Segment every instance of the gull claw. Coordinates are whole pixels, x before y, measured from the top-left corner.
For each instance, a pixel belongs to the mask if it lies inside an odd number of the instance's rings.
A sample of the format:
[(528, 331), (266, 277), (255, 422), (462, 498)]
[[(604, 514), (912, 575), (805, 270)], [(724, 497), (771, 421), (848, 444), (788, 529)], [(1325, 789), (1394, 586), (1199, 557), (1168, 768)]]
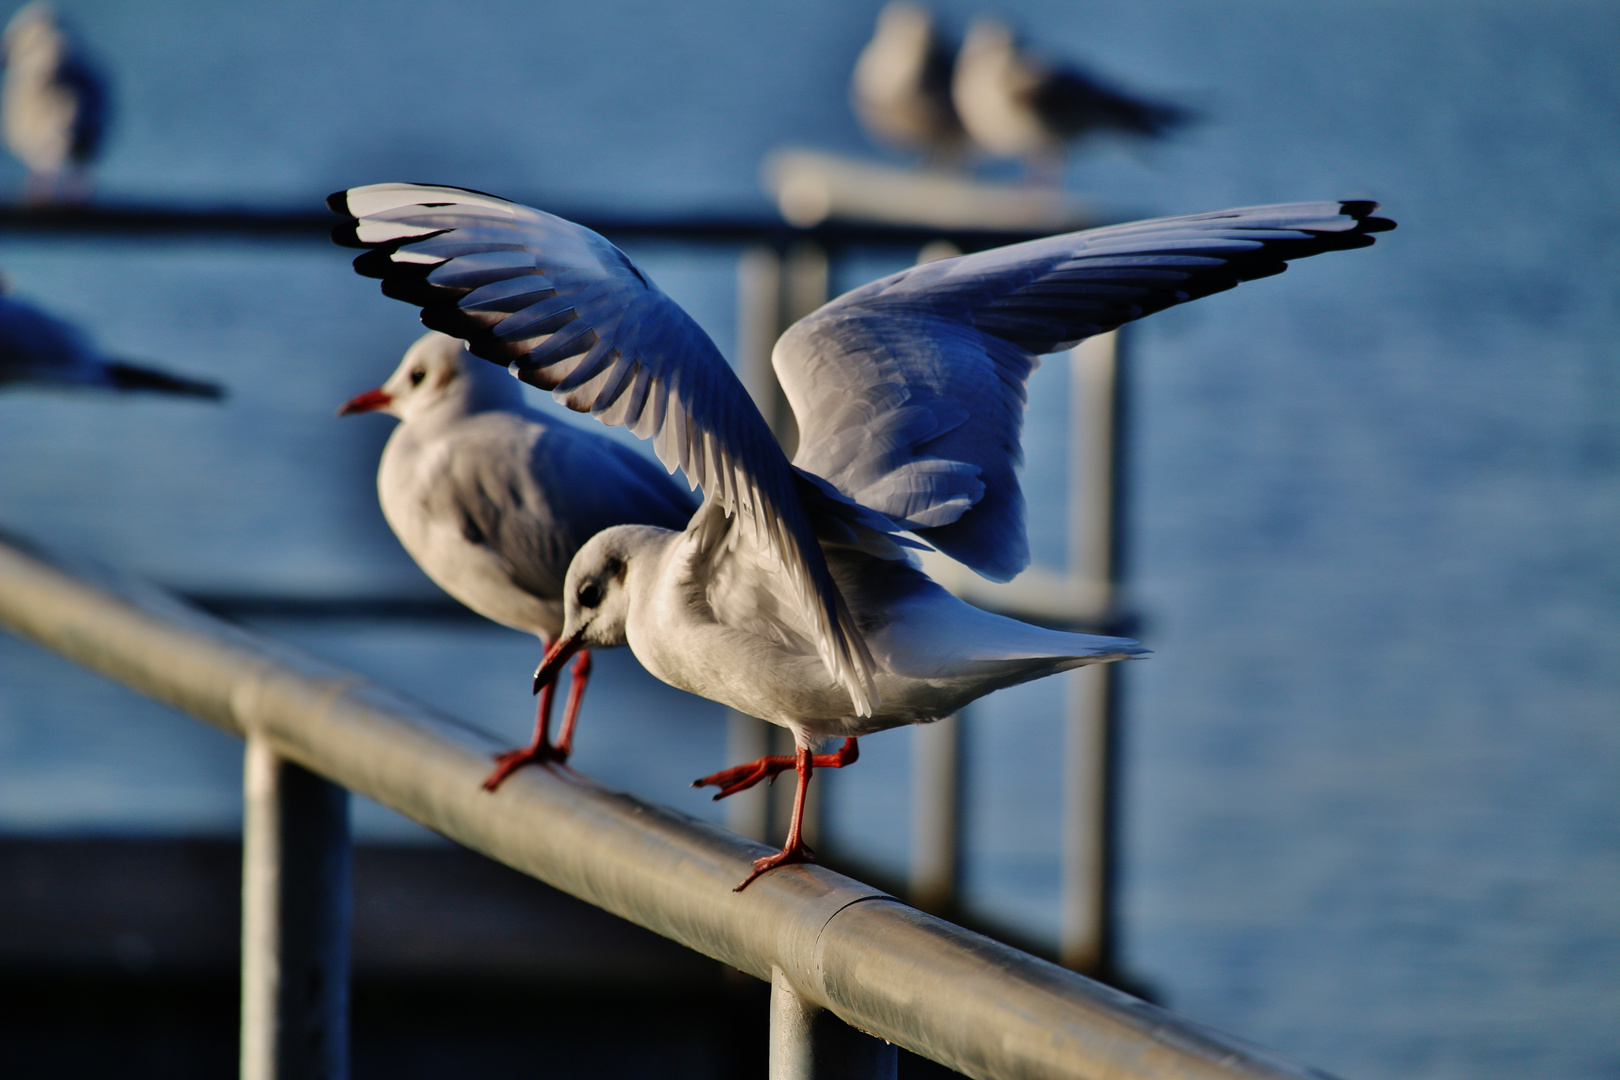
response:
[(483, 781), (482, 788), (488, 792), (494, 793), (510, 775), (526, 765), (552, 763), (565, 764), (569, 755), (565, 749), (542, 743), (503, 752), (493, 756), (496, 767)]
[(754, 860), (752, 872), (732, 890), (740, 893), (750, 884), (767, 871), (780, 866), (796, 864), (812, 864), (816, 862), (814, 852), (806, 845), (801, 843), (795, 847), (791, 847), (772, 855)]

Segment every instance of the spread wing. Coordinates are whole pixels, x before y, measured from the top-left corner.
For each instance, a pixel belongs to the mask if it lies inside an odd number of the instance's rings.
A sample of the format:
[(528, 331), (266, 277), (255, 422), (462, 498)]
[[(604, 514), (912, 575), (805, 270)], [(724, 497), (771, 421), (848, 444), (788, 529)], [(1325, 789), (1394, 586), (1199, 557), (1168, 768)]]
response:
[(337, 243), (368, 249), (354, 261), (357, 272), (381, 279), (384, 294), (421, 306), (424, 325), (464, 339), (474, 354), (509, 367), (521, 380), (547, 390), (568, 407), (652, 439), (659, 458), (672, 472), (677, 467), (751, 534), (751, 539), (783, 567), (807, 620), (816, 627), (819, 652), (864, 714), (875, 705), (872, 659), (827, 568), (810, 519), (796, 491), (795, 473), (747, 393), (706, 333), (607, 240), (575, 223), (488, 195), (455, 188), (381, 183), (335, 194), (328, 205), (355, 220), (333, 231)]
[(1372, 216), (1376, 203), (1326, 202), (1257, 207), (1146, 221), (1053, 237), (915, 267), (847, 293), (798, 322), (777, 342), (772, 361), (802, 432), (794, 465), (823, 477), (847, 497), (888, 517), (993, 580), (1009, 580), (1029, 563), (1023, 499), (1016, 475), (1027, 382), (1040, 354), (1054, 352), (1159, 310), (1285, 270), (1287, 261), (1328, 251), (1368, 246), (1394, 223)]

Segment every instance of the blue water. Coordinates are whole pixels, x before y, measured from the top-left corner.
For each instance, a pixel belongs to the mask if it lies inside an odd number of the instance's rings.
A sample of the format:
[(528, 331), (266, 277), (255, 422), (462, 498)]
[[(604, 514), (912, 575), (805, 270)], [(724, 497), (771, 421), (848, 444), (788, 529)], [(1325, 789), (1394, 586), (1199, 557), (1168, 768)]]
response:
[[(1150, 0), (1003, 4), (1045, 45), (1202, 108), (1209, 120), (1171, 146), (1104, 150), (1072, 165), (1069, 182), (1112, 212), (1167, 213), (1296, 198), (1381, 198), (1402, 226), (1372, 250), (1336, 255), (1146, 321), (1132, 340), (1131, 596), (1156, 657), (1129, 669), (1123, 917), (1126, 966), (1178, 1010), (1353, 1077), (1620, 1076), (1620, 360), (1620, 259), (1613, 241), (1620, 205), (1620, 7), (1570, 0), (1443, 3)], [(762, 153), (787, 142), (865, 153), (841, 87), (877, 4), (788, 7), (710, 0), (698, 5), (348, 4), (63, 3), (116, 70), (122, 111), (99, 179), (104, 197), (308, 207), (336, 187), (388, 178), (446, 180), (572, 209), (765, 212), (755, 173)], [(333, 593), (428, 590), (380, 522), (370, 481), (386, 420), (332, 420), (335, 403), (380, 380), (418, 330), (411, 313), (350, 274), (344, 254), (317, 244), (0, 239), (0, 263), (14, 286), (134, 354), (230, 382), (226, 406), (0, 396), (0, 522), (186, 589)], [(237, 823), (237, 745), (8, 638), (0, 638), (0, 827), (14, 831), (223, 831)], [(989, 698), (971, 720), (969, 897), (982, 910), (1048, 939), (1055, 934), (1058, 695), (1052, 681)], [(498, 628), (279, 624), (263, 628), (515, 737), (525, 728), (534, 643)], [(582, 768), (695, 813), (713, 812), (683, 784), (724, 757), (718, 710), (651, 683), (626, 656), (606, 664), (581, 735)], [(859, 766), (827, 785), (837, 844), (896, 868), (905, 860), (908, 733), (872, 738)], [(1028, 440), (1035, 548), (1046, 562), (1061, 558), (1063, 364), (1038, 372)], [(729, 352), (734, 334), (732, 254), (632, 250)], [(367, 809), (363, 832), (402, 837), (410, 827)], [(940, 4), (960, 25), (974, 6)], [(0, 191), (21, 185), (6, 162)]]

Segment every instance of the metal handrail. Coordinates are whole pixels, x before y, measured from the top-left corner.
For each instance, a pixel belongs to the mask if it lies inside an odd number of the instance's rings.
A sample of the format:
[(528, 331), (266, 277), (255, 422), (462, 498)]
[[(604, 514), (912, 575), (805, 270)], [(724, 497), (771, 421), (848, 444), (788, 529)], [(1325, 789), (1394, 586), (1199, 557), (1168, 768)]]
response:
[(535, 878), (773, 984), (780, 999), (830, 1011), (849, 1025), (977, 1078), (1319, 1078), (1315, 1072), (926, 914), (867, 886), (815, 865), (774, 870), (739, 895), (731, 890), (764, 847), (672, 810), (615, 792), (565, 768), (524, 769), (492, 797), (479, 788), (497, 739), (352, 675), (204, 614), (149, 586), (63, 563), (15, 543), (0, 542), (0, 622), (18, 634), (237, 736), (265, 741), (275, 753)]

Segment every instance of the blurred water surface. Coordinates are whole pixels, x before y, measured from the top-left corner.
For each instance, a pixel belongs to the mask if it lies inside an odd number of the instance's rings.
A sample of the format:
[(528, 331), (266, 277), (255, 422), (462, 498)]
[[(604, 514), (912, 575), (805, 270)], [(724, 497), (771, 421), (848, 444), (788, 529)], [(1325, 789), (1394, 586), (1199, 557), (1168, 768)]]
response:
[[(1112, 213), (1171, 213), (1298, 198), (1378, 197), (1402, 226), (1371, 250), (1337, 255), (1146, 321), (1131, 341), (1130, 593), (1156, 657), (1129, 670), (1123, 923), (1126, 965), (1177, 1009), (1354, 1077), (1620, 1076), (1620, 799), (1620, 558), (1620, 255), (1612, 241), (1620, 199), (1620, 8), (1571, 0), (1453, 4), (1022, 0), (1002, 5), (1046, 46), (1198, 107), (1209, 119), (1171, 146), (1103, 149), (1072, 166), (1070, 180)], [(877, 5), (785, 8), (747, 3), (554, 5), (63, 3), (116, 73), (121, 113), (100, 178), (103, 198), (310, 208), (331, 189), (388, 178), (453, 182), (573, 210), (762, 214), (758, 158), (784, 141), (864, 153), (842, 86)], [(112, 348), (230, 383), (225, 405), (0, 395), (0, 523), (190, 590), (337, 595), (431, 591), (381, 523), (371, 482), (387, 421), (332, 418), (336, 403), (382, 379), (421, 328), (324, 244), (48, 239), (0, 236), (0, 262), (14, 290), (82, 323)], [(16, 641), (0, 637), (0, 828), (12, 831), (229, 831), (239, 822), (237, 745)], [(974, 906), (1042, 938), (1056, 935), (1059, 682), (1053, 680), (989, 698), (971, 718), (967, 889)], [(279, 622), (262, 628), (518, 739), (528, 722), (535, 642), (496, 627)], [(579, 739), (581, 769), (697, 814), (715, 811), (686, 781), (724, 762), (720, 711), (655, 683), (622, 654), (604, 658)], [(908, 732), (869, 739), (858, 768), (827, 778), (835, 843), (869, 860), (904, 866)], [(1037, 557), (1062, 560), (1065, 365), (1049, 363), (1031, 393), (1028, 484)], [(645, 247), (630, 252), (730, 351), (734, 343), (734, 252)], [(411, 826), (365, 809), (363, 834), (407, 836)], [(846, 286), (894, 267), (868, 258), (841, 271)], [(6, 162), (0, 188), (17, 190), (21, 171)], [(974, 8), (939, 4), (960, 27)]]

